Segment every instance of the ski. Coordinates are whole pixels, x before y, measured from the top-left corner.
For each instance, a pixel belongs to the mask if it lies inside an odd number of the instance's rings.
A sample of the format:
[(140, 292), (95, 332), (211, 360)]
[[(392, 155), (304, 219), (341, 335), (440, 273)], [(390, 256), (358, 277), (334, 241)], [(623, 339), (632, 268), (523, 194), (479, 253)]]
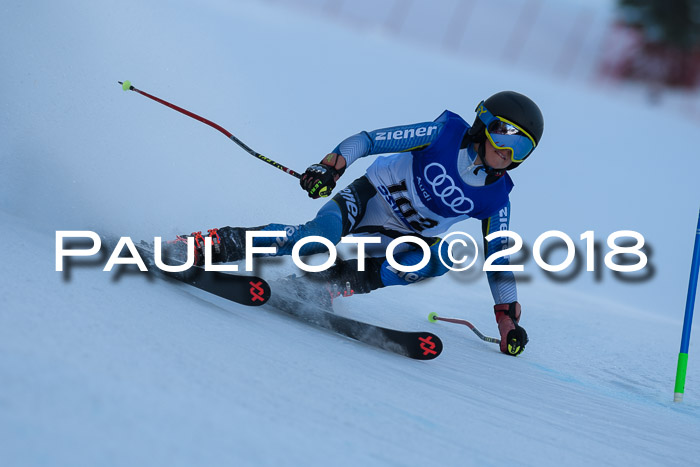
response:
[[(337, 315), (311, 300), (302, 298), (298, 293), (303, 287), (301, 283), (295, 284), (278, 282), (273, 289), (263, 278), (255, 276), (246, 276), (207, 270), (194, 266), (183, 272), (167, 272), (155, 267), (152, 258), (152, 246), (142, 241), (137, 247), (150, 271), (157, 271), (158, 275), (179, 281), (226, 299), (248, 306), (259, 306), (267, 303), (273, 308), (311, 324), (375, 347), (417, 360), (431, 360), (439, 356), (443, 348), (442, 342), (438, 336), (429, 332), (415, 332), (395, 330)], [(325, 292), (311, 289), (309, 298)]]
[(429, 332), (415, 332), (395, 330), (341, 316), (325, 310), (306, 301), (302, 301), (282, 294), (278, 294), (273, 281), (272, 286), (273, 293), (268, 305), (280, 311), (311, 324), (375, 347), (417, 360), (431, 360), (439, 356), (443, 348), (442, 342), (438, 336)]
[[(247, 306), (259, 306), (265, 304), (271, 296), (270, 286), (265, 280), (257, 276), (240, 275), (215, 271), (207, 271), (200, 267), (194, 266), (182, 272), (168, 272), (160, 269), (154, 264), (152, 246), (144, 242), (136, 246), (149, 271), (163, 277), (176, 280), (225, 299)], [(171, 263), (177, 263), (177, 261), (167, 260)]]
[(271, 296), (271, 289), (267, 282), (260, 277), (239, 275), (214, 271), (206, 271), (199, 267), (194, 266), (185, 272), (175, 273), (158, 270), (160, 275), (179, 281), (220, 297), (246, 306), (259, 306), (265, 304)]

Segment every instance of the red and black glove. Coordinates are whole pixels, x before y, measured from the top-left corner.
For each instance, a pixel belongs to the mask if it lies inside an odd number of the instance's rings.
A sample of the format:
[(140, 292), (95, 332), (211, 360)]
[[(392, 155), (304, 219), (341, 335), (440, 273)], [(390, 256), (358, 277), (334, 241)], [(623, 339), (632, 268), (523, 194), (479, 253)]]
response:
[(500, 334), (500, 351), (506, 354), (515, 356), (521, 354), (529, 340), (525, 329), (518, 325), (521, 313), (521, 306), (517, 301), (512, 303), (502, 304), (496, 304), (494, 307), (495, 315)]
[(309, 197), (316, 199), (320, 197), (328, 197), (336, 185), (337, 180), (341, 177), (346, 168), (346, 160), (341, 154), (331, 153), (326, 156), (320, 163), (309, 166), (301, 177), (300, 182), (301, 187), (307, 192)]

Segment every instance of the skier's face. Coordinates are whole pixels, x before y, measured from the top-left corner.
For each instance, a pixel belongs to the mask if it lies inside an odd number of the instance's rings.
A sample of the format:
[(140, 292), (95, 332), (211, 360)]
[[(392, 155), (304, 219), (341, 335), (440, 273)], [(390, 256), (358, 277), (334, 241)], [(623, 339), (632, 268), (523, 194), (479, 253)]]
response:
[(507, 168), (511, 163), (511, 152), (506, 149), (501, 150), (497, 150), (491, 143), (488, 139), (484, 142), (485, 146), (485, 152), (484, 156), (486, 165), (487, 165), (495, 169), (500, 170)]

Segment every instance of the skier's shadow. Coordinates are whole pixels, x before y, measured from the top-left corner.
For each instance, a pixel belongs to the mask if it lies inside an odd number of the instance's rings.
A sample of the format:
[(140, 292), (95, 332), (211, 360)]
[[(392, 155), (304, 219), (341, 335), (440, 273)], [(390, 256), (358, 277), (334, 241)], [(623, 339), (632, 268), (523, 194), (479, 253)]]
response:
[[(89, 257), (67, 256), (63, 258), (63, 265), (62, 278), (63, 282), (70, 283), (73, 278), (75, 270), (82, 269), (97, 269), (102, 273), (112, 253), (113, 246), (108, 242), (103, 242), (102, 246), (98, 253)], [(116, 283), (126, 276), (142, 276), (152, 283), (154, 275), (141, 271), (136, 264), (116, 264), (110, 272), (112, 273), (111, 281)], [(68, 251), (73, 250), (87, 250), (93, 246), (92, 240), (71, 240), (64, 243), (64, 249)], [(131, 258), (131, 254), (127, 248), (123, 248), (119, 255), (120, 258)]]
[[(98, 268), (102, 270), (110, 255), (109, 249), (104, 244), (98, 253), (89, 257), (66, 256), (62, 258), (63, 263), (62, 272), (62, 278), (63, 282), (70, 283), (73, 277), (73, 271), (77, 269), (93, 269)], [(76, 250), (87, 250), (93, 247), (94, 243), (90, 240), (85, 239), (83, 240), (70, 240), (65, 242), (64, 247), (65, 251)]]

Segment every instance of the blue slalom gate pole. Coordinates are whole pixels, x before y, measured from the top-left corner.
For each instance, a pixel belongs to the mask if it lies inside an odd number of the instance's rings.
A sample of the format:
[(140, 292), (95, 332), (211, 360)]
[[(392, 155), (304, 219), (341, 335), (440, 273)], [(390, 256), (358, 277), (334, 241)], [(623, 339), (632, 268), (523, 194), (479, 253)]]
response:
[(694, 305), (698, 280), (698, 274), (700, 267), (700, 212), (696, 232), (694, 246), (694, 251), (691, 266), (690, 278), (687, 298), (679, 357), (678, 362), (674, 395), (674, 402), (681, 402), (683, 399), (685, 384), (691, 329)]

